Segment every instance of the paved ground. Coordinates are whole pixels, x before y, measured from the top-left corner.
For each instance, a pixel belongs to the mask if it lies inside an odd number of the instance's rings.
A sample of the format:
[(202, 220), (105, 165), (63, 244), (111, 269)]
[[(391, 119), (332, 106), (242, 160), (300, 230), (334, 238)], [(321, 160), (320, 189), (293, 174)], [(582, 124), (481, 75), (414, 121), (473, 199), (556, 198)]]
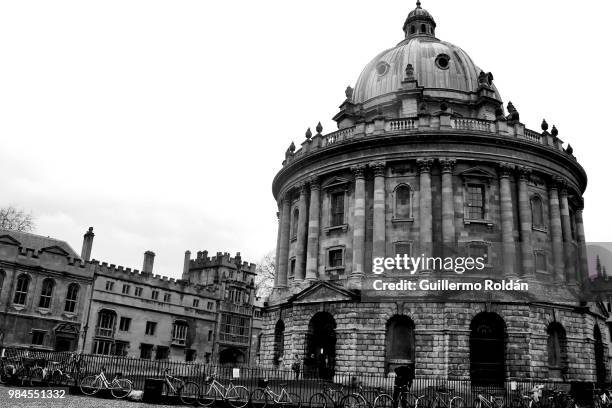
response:
[[(104, 408), (146, 408), (150, 407), (161, 408), (177, 408), (177, 406), (150, 404), (120, 400), (81, 396), (68, 394), (67, 390), (63, 399), (46, 399), (10, 398), (9, 390), (17, 390), (21, 392), (27, 391), (29, 388), (21, 387), (9, 387), (0, 385), (0, 406), (8, 408)], [(44, 389), (49, 391), (49, 388)]]

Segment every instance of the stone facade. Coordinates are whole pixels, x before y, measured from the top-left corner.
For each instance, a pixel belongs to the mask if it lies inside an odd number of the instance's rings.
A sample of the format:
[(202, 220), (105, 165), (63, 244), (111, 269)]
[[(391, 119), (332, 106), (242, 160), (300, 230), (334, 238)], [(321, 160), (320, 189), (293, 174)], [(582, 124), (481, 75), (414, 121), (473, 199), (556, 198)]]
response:
[[(298, 150), (292, 142), (272, 186), (279, 212), (276, 282), (265, 311), (260, 363), (288, 367), (297, 355), (314, 377), (363, 372), (387, 374), (399, 365), (414, 364), (417, 374), (478, 381), (547, 378), (581, 381), (604, 381), (608, 379), (607, 352), (609, 337), (602, 308), (586, 302), (584, 290), (589, 280), (582, 213), (586, 174), (569, 147), (565, 149), (556, 129), (543, 122), (539, 133), (526, 128), (513, 104), (508, 102), (506, 114), (492, 74), (483, 72), (460, 48), (435, 38), (435, 19), (418, 4), (404, 24), (405, 40), (379, 55), (362, 71), (354, 89), (350, 87), (335, 119), (340, 130), (324, 135), (320, 124), (313, 135), (310, 129)], [(401, 279), (464, 282), (519, 280), (529, 285), (528, 291), (487, 292), (467, 291), (407, 292), (374, 290), (375, 280), (397, 281)], [(373, 271), (374, 259), (403, 255), (434, 257), (483, 257), (485, 268), (457, 274), (440, 267), (421, 268), (416, 275), (388, 268), (380, 276)]]

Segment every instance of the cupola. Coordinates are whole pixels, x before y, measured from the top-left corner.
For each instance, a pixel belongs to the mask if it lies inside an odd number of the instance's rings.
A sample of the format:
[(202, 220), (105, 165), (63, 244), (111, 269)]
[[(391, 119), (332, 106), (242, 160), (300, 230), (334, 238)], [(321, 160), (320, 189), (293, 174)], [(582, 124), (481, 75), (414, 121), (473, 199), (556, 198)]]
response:
[(404, 24), (403, 29), (406, 39), (418, 36), (422, 36), (435, 37), (435, 32), (436, 24), (431, 14), (421, 7), (421, 2), (417, 1), (415, 9), (410, 12)]

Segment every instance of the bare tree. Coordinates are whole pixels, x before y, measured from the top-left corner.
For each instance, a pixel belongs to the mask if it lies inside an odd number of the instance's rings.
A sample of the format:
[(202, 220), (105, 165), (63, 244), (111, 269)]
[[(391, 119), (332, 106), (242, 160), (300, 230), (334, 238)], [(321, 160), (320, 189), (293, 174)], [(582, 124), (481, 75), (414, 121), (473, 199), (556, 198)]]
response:
[(26, 213), (23, 209), (18, 209), (12, 206), (0, 207), (0, 228), (5, 229), (26, 232), (30, 232), (34, 230), (35, 226), (34, 219), (31, 213)]
[(255, 284), (256, 296), (263, 298), (267, 297), (270, 293), (274, 285), (276, 271), (275, 260), (275, 255), (274, 251), (269, 251), (259, 262), (256, 268), (257, 276), (255, 280)]

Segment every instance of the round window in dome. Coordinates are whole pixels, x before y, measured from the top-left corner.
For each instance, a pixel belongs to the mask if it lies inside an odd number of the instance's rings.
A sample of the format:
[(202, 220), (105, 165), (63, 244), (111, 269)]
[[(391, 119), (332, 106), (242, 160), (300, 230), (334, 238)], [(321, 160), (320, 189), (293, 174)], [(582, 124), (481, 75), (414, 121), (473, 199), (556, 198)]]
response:
[(448, 69), (450, 64), (450, 58), (448, 55), (444, 54), (440, 54), (436, 57), (435, 62), (437, 67), (444, 70)]
[(380, 61), (376, 66), (376, 70), (378, 75), (381, 76), (383, 76), (387, 74), (389, 70), (390, 67), (388, 63), (383, 61)]

